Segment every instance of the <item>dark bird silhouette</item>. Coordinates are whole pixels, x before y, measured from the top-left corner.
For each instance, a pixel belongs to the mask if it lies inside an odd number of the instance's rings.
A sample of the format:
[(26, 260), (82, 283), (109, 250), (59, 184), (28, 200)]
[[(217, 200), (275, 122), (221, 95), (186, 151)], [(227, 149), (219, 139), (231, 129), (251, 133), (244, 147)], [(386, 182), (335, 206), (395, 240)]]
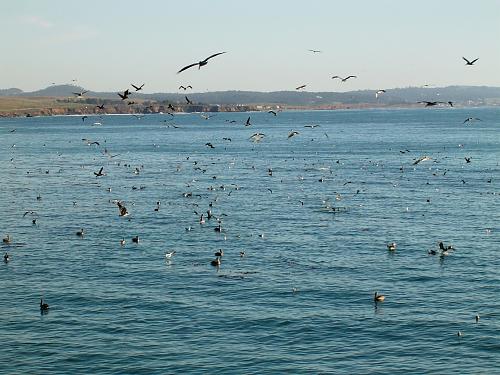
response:
[(95, 176), (97, 177), (101, 176), (105, 176), (105, 173), (103, 173), (103, 168), (102, 166), (98, 172), (94, 172)]
[(128, 212), (125, 206), (119, 201), (116, 203), (119, 209), (119, 216), (123, 217), (128, 216), (129, 213)]
[(129, 90), (130, 89), (126, 89), (123, 93), (124, 94), (118, 93), (117, 93), (119, 97), (123, 100), (129, 99), (128, 98), (130, 94), (131, 94)]
[(84, 122), (86, 118), (87, 120), (88, 116), (84, 115), (86, 116), (82, 116), (82, 122)]
[(466, 65), (470, 65), (470, 66), (474, 65), (474, 64), (478, 59), (479, 58), (473, 59), (475, 60), (469, 61), (467, 58), (463, 57), (462, 57), (463, 59), (466, 63)]
[(426, 107), (438, 105), (436, 104), (441, 104), (444, 102), (436, 101), (420, 101), (416, 103), (425, 104)]
[(466, 162), (466, 163), (470, 163), (471, 162), (471, 158), (470, 157), (466, 157), (464, 158)]
[(302, 89), (306, 87), (306, 84), (304, 84), (302, 85), (297, 87), (294, 89), (298, 90)]
[(40, 303), (40, 308), (41, 312), (47, 312), (49, 310), (49, 306), (48, 304), (43, 302), (43, 298), (41, 298)]
[(288, 139), (294, 136), (299, 134), (299, 132), (297, 131), (291, 131), (288, 135)]
[(196, 63), (191, 64), (184, 67), (180, 69), (177, 73), (178, 74), (192, 67), (197, 66), (198, 66), (199, 69), (203, 66), (207, 65), (209, 59), (225, 53), (227, 52), (221, 52), (212, 55), (203, 60)]
[(268, 113), (273, 114), (275, 116), (277, 116), (277, 113), (275, 111), (271, 110), (269, 111), (268, 112)]
[(132, 101), (130, 101), (126, 104), (130, 106), (131, 105), (136, 104), (136, 102)]
[(215, 148), (216, 147), (212, 145), (212, 144), (208, 142), (209, 143), (204, 144), (207, 146), (211, 148)]
[(463, 123), (464, 124), (468, 122), (478, 121), (482, 121), (481, 119), (473, 117), (468, 117), (470, 118), (465, 119)]
[(181, 85), (180, 87), (179, 85), (179, 90), (182, 89), (185, 91), (188, 89), (192, 89), (192, 86), (191, 85), (185, 86)]
[(142, 90), (142, 89), (145, 84), (144, 83), (140, 86), (137, 86), (133, 84), (130, 85), (135, 89), (135, 91), (139, 91)]
[(18, 129), (12, 129), (14, 130), (10, 130), (9, 133), (13, 133)]
[(96, 105), (96, 109), (97, 108), (101, 110), (104, 110), (104, 104), (100, 104), (102, 105)]
[(188, 105), (189, 104), (190, 105), (194, 103), (186, 96), (185, 95), (185, 99)]
[(251, 121), (250, 123), (251, 118), (250, 115), (246, 121), (245, 126), (251, 126)]
[(320, 53), (323, 51), (319, 50), (309, 49), (307, 50), (314, 53)]
[(168, 109), (169, 109), (173, 111), (175, 111), (175, 109), (172, 105), (172, 104), (169, 103), (168, 105)]
[(88, 92), (89, 91), (83, 91), (81, 92), (76, 93), (74, 91), (73, 94), (77, 97), (83, 97), (84, 94)]
[(451, 101), (446, 102), (451, 106), (449, 107), (453, 107), (453, 102)]
[(337, 78), (341, 80), (341, 82), (345, 82), (349, 79), (352, 78), (356, 78), (358, 77), (354, 75), (350, 75), (348, 76), (344, 78), (343, 78), (339, 76), (333, 76), (332, 79), (333, 79)]

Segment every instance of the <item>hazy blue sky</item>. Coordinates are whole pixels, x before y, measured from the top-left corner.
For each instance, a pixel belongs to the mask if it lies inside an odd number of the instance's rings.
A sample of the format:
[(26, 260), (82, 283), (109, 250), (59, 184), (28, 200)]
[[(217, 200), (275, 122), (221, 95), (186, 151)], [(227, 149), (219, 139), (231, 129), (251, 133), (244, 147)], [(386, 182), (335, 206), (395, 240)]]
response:
[[(309, 91), (339, 91), (428, 85), (500, 85), (500, 0), (312, 0), (240, 1), (236, 0), (136, 1), (3, 0), (0, 6), (0, 30), (2, 37), (2, 50), (0, 62), (0, 88), (18, 87), (24, 90), (34, 90), (55, 83), (68, 83), (75, 78), (85, 88), (102, 91), (123, 90), (131, 83), (145, 83), (144, 92), (175, 92), (180, 84), (191, 84), (196, 91), (236, 89), (265, 91), (293, 89), (305, 83)], [(179, 68), (220, 51), (229, 51), (226, 55), (216, 57), (200, 70), (192, 69), (177, 75)], [(359, 77), (344, 83), (330, 79), (332, 75), (344, 76), (355, 73)], [(480, 59), (475, 66), (465, 66), (461, 56)], [(307, 49), (316, 49), (324, 51), (315, 55)]]

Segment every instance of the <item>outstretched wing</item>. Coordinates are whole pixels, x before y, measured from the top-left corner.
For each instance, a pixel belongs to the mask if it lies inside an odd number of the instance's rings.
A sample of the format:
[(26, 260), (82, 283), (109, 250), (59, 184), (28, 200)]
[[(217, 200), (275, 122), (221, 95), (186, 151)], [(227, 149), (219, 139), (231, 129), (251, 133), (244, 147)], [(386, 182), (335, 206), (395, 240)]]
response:
[(196, 66), (200, 64), (198, 63), (194, 63), (189, 65), (188, 65), (179, 70), (177, 73), (178, 74), (194, 66)]
[(465, 60), (467, 64), (471, 64), (471, 62), (467, 59), (465, 57), (461, 57), (464, 59), (462, 60)]
[(204, 60), (205, 62), (212, 58), (225, 53), (227, 52), (219, 52), (221, 53), (217, 53), (212, 55), (208, 57)]

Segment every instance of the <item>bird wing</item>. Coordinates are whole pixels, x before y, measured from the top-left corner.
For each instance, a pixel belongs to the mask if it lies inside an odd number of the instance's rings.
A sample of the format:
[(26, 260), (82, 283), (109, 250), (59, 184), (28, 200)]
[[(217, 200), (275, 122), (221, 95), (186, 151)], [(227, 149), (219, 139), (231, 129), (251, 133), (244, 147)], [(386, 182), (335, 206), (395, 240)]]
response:
[(180, 85), (178, 89), (182, 89), (186, 90), (186, 88), (185, 87), (181, 85), (181, 87)]
[(136, 90), (137, 90), (141, 89), (133, 84), (130, 85)]
[(119, 97), (121, 97), (122, 100), (125, 100), (127, 97), (127, 95), (123, 95), (119, 93), (117, 93)]
[(345, 81), (351, 78), (356, 78), (358, 77), (354, 75), (351, 75), (347, 76), (347, 77), (343, 79)]
[(465, 60), (467, 64), (471, 64), (471, 62), (467, 59), (465, 57), (461, 57), (464, 59), (462, 60)]
[(221, 53), (216, 53), (208, 57), (204, 60), (203, 61), (205, 62), (212, 58), (225, 53), (227, 52), (219, 52)]
[(473, 64), (480, 58), (477, 58), (472, 61), (471, 60), (471, 64)]
[(336, 75), (337, 76), (333, 76), (332, 79), (338, 78), (341, 79), (341, 77), (340, 77)]
[(191, 67), (199, 65), (199, 63), (194, 63), (189, 65), (188, 65), (179, 70), (177, 73), (178, 74), (182, 72), (187, 69), (191, 68)]

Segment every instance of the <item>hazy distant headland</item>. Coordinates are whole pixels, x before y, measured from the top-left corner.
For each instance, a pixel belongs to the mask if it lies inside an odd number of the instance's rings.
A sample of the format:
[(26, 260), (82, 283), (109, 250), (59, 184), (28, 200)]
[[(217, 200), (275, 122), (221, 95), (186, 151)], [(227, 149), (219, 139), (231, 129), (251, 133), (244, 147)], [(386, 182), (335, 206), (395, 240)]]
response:
[[(320, 110), (374, 108), (416, 108), (424, 106), (418, 101), (441, 101), (443, 106), (448, 106), (447, 102), (451, 101), (456, 107), (473, 106), (485, 106), (500, 105), (500, 87), (476, 86), (418, 87), (388, 89), (376, 98), (376, 90), (362, 90), (346, 92), (332, 92), (282, 91), (270, 92), (236, 91), (201, 92), (157, 93), (147, 94), (132, 92), (128, 100), (120, 100), (116, 92), (99, 92), (89, 91), (79, 98), (72, 93), (85, 91), (82, 87), (71, 85), (53, 85), (44, 89), (26, 93), (18, 88), (0, 89), (0, 117), (49, 115), (94, 114), (125, 114), (171, 112), (224, 112), (247, 111), (316, 109)], [(187, 103), (186, 96), (188, 97), (191, 103)], [(104, 104), (104, 109), (97, 108)]]

